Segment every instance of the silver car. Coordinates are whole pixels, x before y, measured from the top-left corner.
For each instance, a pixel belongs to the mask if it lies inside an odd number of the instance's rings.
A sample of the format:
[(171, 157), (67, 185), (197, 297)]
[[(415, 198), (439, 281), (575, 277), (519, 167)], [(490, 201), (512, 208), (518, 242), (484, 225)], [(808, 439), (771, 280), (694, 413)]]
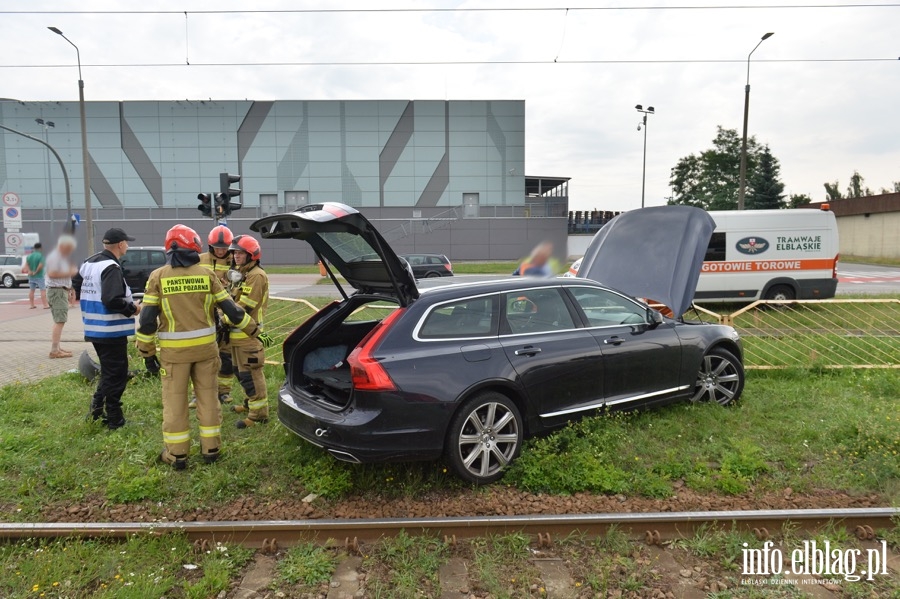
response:
[(27, 283), (28, 275), (24, 274), (22, 270), (23, 257), (12, 255), (0, 255), (0, 285), (6, 288), (12, 288), (17, 287), (21, 284)]

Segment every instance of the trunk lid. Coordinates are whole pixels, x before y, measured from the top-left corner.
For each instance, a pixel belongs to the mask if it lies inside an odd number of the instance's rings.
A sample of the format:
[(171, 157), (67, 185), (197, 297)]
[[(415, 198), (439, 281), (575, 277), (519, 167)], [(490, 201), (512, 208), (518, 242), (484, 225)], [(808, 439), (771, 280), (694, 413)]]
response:
[(361, 293), (388, 295), (397, 298), (401, 306), (407, 306), (419, 296), (414, 277), (409, 267), (393, 250), (373, 225), (355, 209), (342, 203), (327, 202), (303, 207), (293, 212), (264, 217), (254, 222), (250, 228), (266, 239), (298, 239), (308, 242), (319, 256), (335, 267), (351, 286)]

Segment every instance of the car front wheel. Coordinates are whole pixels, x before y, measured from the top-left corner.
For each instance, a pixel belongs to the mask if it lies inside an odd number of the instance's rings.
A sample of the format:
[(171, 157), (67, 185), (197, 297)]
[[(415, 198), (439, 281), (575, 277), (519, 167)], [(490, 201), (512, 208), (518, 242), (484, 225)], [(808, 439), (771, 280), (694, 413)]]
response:
[(723, 406), (728, 405), (738, 400), (742, 392), (744, 384), (744, 370), (742, 364), (735, 355), (723, 348), (714, 348), (704, 356), (698, 374), (693, 396), (691, 400), (695, 402), (702, 401), (713, 401)]
[(12, 275), (7, 273), (3, 275), (2, 280), (2, 286), (6, 288), (12, 288), (16, 286), (16, 278)]
[(446, 455), (451, 466), (460, 477), (475, 484), (489, 484), (501, 478), (504, 469), (520, 452), (523, 436), (523, 426), (521, 414), (515, 405), (508, 397), (496, 392), (485, 392), (466, 401), (451, 420), (446, 447)]

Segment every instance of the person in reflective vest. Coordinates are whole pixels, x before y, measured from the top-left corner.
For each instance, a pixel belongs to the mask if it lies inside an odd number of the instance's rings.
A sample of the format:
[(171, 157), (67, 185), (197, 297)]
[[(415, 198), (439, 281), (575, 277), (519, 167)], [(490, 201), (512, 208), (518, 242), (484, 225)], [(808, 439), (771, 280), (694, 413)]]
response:
[[(247, 417), (236, 422), (237, 428), (242, 429), (267, 422), (269, 416), (266, 383), (263, 371), (265, 360), (265, 347), (272, 345), (272, 338), (262, 331), (257, 339), (250, 337), (236, 328), (231, 328), (230, 337), (233, 363), (237, 371), (237, 377), (245, 393), (244, 405), (234, 406), (233, 410), (238, 413), (246, 413)], [(261, 330), (264, 330), (264, 314), (267, 307), (269, 291), (269, 283), (267, 275), (260, 265), (261, 251), (259, 241), (248, 235), (240, 235), (235, 237), (231, 246), (235, 269), (229, 272), (230, 290), (233, 299), (256, 320)]]
[(128, 366), (127, 337), (135, 334), (134, 316), (141, 312), (141, 304), (134, 302), (131, 290), (125, 281), (120, 262), (128, 248), (128, 242), (135, 240), (119, 228), (111, 228), (105, 234), (102, 241), (104, 249), (86, 260), (79, 269), (82, 279), (80, 304), (81, 308), (85, 340), (92, 343), (100, 364), (100, 375), (96, 390), (92, 397), (88, 418), (95, 421), (100, 420), (113, 431), (126, 424), (122, 408), (121, 398), (128, 381)]
[[(254, 320), (230, 298), (217, 277), (200, 263), (201, 240), (193, 229), (178, 224), (168, 231), (165, 242), (167, 264), (152, 272), (147, 283), (137, 336), (137, 346), (149, 372), (159, 374), (162, 380), (163, 428), (164, 449), (158, 459), (180, 471), (186, 467), (190, 444), (188, 397), (189, 383), (193, 383), (197, 401), (201, 454), (206, 463), (214, 463), (220, 456), (221, 407), (217, 397), (218, 348), (216, 342), (216, 307), (220, 308), (237, 329), (252, 339), (259, 331)], [(159, 358), (157, 354), (157, 338), (159, 347)]]
[[(227, 286), (226, 274), (231, 269), (232, 261), (230, 246), (235, 236), (226, 225), (218, 225), (210, 231), (208, 238), (208, 250), (200, 255), (200, 264), (210, 270), (217, 276), (224, 286)], [(221, 334), (218, 339), (220, 363), (221, 363), (218, 375), (218, 398), (221, 403), (231, 403), (231, 388), (234, 371), (231, 358), (231, 351), (227, 336)]]

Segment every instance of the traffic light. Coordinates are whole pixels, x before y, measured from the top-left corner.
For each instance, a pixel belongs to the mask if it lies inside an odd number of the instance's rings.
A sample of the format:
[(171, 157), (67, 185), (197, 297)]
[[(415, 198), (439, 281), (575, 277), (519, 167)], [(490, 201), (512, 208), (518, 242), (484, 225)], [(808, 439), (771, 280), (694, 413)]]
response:
[(223, 196), (222, 203), (223, 201), (224, 215), (229, 216), (233, 210), (237, 210), (242, 207), (242, 203), (239, 199), (234, 201), (232, 198), (236, 198), (241, 195), (241, 189), (232, 189), (230, 185), (239, 183), (242, 178), (238, 175), (234, 175), (227, 173), (220, 173), (220, 194), (217, 194), (217, 206), (219, 201), (219, 196)]
[(229, 199), (224, 193), (216, 193), (214, 198), (215, 200), (215, 218), (222, 219), (230, 214), (229, 203)]
[(201, 202), (197, 207), (199, 211), (201, 211), (202, 215), (206, 217), (212, 217), (212, 199), (210, 194), (206, 194), (200, 193), (197, 197)]

